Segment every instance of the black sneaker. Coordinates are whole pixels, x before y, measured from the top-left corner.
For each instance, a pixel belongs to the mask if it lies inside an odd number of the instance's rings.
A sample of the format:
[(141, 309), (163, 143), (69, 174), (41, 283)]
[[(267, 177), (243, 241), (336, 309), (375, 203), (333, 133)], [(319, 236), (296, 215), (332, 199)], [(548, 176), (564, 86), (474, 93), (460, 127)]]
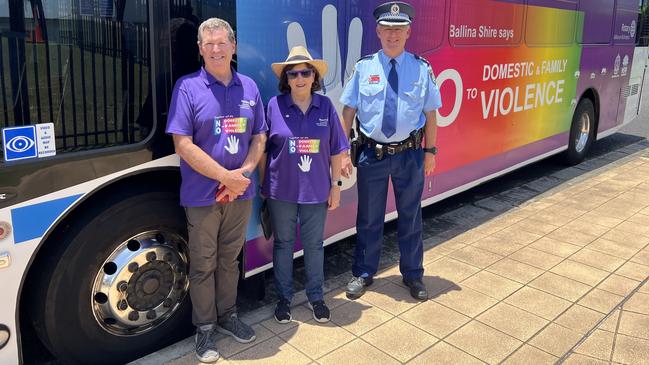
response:
[(317, 301), (313, 303), (309, 303), (309, 307), (313, 312), (313, 317), (317, 322), (324, 323), (329, 322), (331, 317), (329, 308), (326, 306), (325, 302), (321, 300), (322, 301)]
[(290, 309), (290, 302), (285, 299), (281, 299), (277, 304), (274, 314), (276, 321), (283, 324), (290, 323), (292, 320)]
[(237, 342), (242, 343), (248, 343), (254, 341), (256, 337), (254, 330), (248, 325), (241, 321), (235, 312), (228, 317), (218, 323), (216, 330), (221, 333), (228, 335), (234, 338)]
[(196, 331), (195, 340), (195, 352), (197, 359), (203, 363), (212, 363), (218, 360), (220, 356), (216, 346), (216, 331), (212, 326), (208, 329), (201, 329), (199, 326)]

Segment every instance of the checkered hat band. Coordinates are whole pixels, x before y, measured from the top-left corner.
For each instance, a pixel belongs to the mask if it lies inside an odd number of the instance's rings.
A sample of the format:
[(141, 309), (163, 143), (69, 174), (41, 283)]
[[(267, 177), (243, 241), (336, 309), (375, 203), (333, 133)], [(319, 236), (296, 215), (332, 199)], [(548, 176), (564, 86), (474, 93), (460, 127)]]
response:
[(394, 15), (390, 12), (386, 13), (384, 13), (379, 16), (378, 19), (383, 20), (409, 20), (409, 16), (405, 13), (399, 13), (398, 15)]

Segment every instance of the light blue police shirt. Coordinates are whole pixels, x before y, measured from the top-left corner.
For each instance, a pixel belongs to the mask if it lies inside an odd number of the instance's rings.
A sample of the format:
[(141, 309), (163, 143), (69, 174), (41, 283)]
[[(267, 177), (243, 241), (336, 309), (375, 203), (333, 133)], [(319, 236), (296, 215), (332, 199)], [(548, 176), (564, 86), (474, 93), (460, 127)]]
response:
[(357, 61), (352, 77), (347, 82), (340, 99), (341, 103), (356, 110), (357, 116), (361, 123), (360, 129), (366, 136), (379, 142), (390, 143), (402, 141), (409, 137), (410, 133), (424, 126), (426, 119), (424, 113), (441, 107), (440, 93), (427, 63), (418, 59), (412, 54), (405, 51), (395, 59), (397, 63), (396, 67), (399, 80), (398, 104), (396, 130), (395, 134), (388, 138), (381, 131), (386, 90), (388, 83), (388, 75), (391, 67), (389, 58), (381, 51)]

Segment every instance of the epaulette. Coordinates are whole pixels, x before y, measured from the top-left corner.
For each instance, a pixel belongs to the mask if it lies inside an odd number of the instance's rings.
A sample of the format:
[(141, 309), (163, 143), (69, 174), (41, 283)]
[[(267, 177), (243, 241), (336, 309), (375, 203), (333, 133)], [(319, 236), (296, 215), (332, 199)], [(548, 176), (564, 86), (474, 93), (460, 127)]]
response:
[(376, 54), (368, 54), (370, 55), (366, 55), (362, 57), (356, 61), (357, 63), (364, 60), (368, 60), (372, 58)]
[[(359, 62), (371, 59), (376, 54), (370, 54), (362, 57), (357, 60), (356, 63), (353, 68), (353, 72), (357, 71), (356, 70), (356, 64), (360, 63)], [(353, 75), (353, 74), (354, 73), (350, 74), (348, 79), (351, 79)]]
[(429, 61), (422, 57), (416, 54), (413, 54), (414, 58), (424, 63), (428, 68), (432, 68), (431, 63), (430, 65)]
[(424, 63), (428, 70), (428, 72), (433, 82), (437, 82), (435, 81), (435, 77), (432, 70), (432, 67), (428, 60), (416, 54), (413, 54), (414, 58), (423, 63)]

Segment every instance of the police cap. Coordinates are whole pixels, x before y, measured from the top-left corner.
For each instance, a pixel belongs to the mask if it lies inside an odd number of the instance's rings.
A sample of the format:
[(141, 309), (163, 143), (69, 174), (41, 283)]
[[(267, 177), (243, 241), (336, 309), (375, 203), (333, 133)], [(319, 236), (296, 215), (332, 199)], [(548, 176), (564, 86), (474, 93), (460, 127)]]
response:
[(378, 24), (388, 26), (410, 25), (414, 17), (415, 13), (414, 9), (411, 5), (404, 2), (396, 1), (385, 3), (376, 7), (373, 14)]

